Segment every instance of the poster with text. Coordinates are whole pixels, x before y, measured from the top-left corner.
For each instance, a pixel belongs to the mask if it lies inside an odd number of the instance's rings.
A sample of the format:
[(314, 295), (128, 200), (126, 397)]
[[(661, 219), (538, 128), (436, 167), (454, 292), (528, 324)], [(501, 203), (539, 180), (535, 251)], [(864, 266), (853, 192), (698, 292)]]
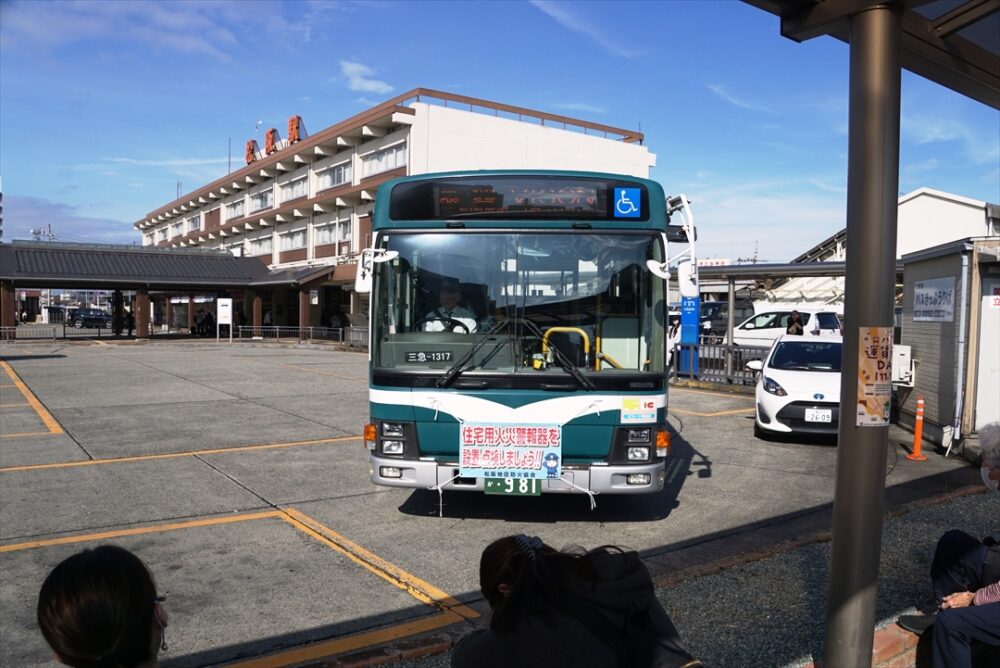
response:
[(856, 427), (880, 427), (889, 425), (891, 403), (891, 368), (893, 333), (893, 327), (860, 327), (858, 369)]

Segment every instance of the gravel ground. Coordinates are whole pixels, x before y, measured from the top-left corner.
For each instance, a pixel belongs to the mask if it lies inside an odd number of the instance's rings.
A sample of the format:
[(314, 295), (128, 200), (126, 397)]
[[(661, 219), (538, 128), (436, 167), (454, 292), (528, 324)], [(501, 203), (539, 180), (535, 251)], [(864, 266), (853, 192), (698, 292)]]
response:
[[(718, 668), (777, 667), (803, 666), (821, 653), (824, 630), (830, 543), (803, 546), (793, 551), (658, 590), (658, 596), (676, 624), (688, 648), (708, 665)], [(893, 623), (899, 615), (914, 611), (916, 606), (932, 603), (928, 573), (936, 540), (948, 528), (959, 528), (979, 537), (1000, 531), (1000, 496), (981, 493), (954, 498), (938, 505), (914, 509), (889, 519), (884, 523), (876, 614), (879, 627)], [(450, 666), (450, 653), (392, 664), (404, 668), (433, 668)]]

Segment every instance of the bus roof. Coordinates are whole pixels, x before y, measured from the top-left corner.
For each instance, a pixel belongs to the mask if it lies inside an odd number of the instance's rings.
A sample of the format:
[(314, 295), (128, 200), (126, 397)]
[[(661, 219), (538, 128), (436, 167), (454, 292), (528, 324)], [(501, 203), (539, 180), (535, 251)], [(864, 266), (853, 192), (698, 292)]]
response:
[(381, 185), (377, 192), (373, 217), (373, 230), (401, 228), (418, 229), (466, 228), (471, 229), (564, 229), (665, 230), (668, 220), (662, 187), (654, 181), (637, 177), (606, 173), (553, 170), (481, 170), (425, 174), (394, 179)]

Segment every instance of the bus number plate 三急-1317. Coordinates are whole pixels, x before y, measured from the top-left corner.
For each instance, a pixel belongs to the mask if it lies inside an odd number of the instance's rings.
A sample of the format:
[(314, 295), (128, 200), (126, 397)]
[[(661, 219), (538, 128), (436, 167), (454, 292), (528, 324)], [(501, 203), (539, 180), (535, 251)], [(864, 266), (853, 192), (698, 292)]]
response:
[(411, 351), (406, 353), (406, 363), (423, 363), (446, 362), (451, 362), (453, 358), (452, 351)]

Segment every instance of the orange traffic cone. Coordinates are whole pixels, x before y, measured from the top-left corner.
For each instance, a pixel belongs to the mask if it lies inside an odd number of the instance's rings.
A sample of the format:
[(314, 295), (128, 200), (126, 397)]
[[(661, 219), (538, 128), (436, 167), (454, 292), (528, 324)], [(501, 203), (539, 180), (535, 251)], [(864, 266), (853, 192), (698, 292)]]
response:
[(926, 461), (927, 457), (923, 455), (921, 451), (922, 441), (922, 433), (924, 409), (924, 399), (922, 396), (917, 398), (917, 405), (914, 429), (914, 438), (912, 452), (905, 458), (915, 461)]

